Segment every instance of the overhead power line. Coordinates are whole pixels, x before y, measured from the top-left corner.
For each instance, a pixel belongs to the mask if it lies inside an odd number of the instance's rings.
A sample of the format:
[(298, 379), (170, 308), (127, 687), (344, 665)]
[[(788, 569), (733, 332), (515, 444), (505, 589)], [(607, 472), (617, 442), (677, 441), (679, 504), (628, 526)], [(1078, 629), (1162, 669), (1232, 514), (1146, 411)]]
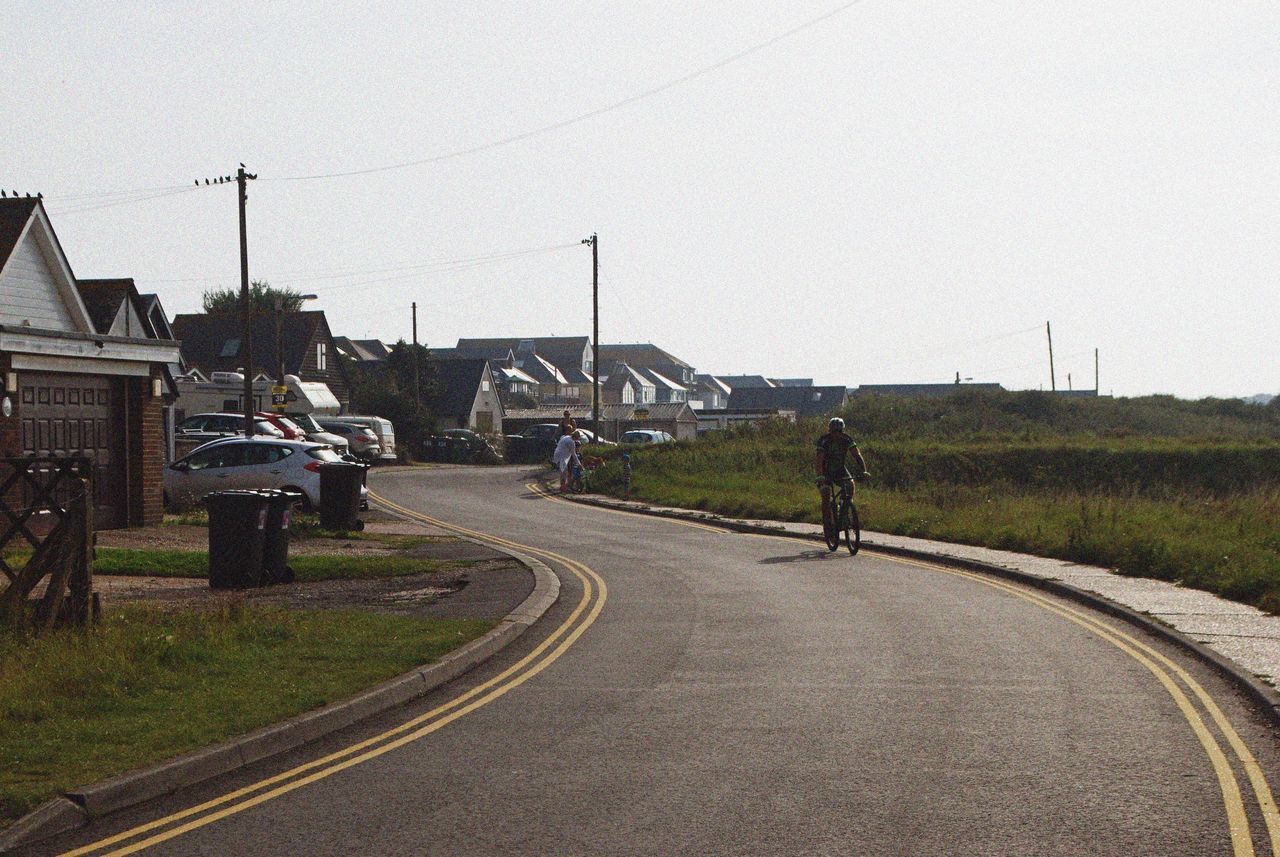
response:
[(852, 0), (764, 41), (683, 76), (616, 102), (561, 121), (549, 124), (497, 140), (416, 160), (359, 169), (304, 175), (277, 177), (270, 181), (303, 181), (364, 175), (425, 165), (475, 154), (515, 143), (581, 123), (652, 97), (714, 72), (770, 47), (843, 12), (864, 0)]

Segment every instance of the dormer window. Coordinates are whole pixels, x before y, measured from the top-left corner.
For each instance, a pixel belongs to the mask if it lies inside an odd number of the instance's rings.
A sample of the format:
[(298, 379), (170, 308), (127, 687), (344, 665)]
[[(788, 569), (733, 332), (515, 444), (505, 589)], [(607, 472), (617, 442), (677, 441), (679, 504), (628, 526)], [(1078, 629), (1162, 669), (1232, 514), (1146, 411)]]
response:
[(316, 355), (317, 371), (326, 371), (327, 356), (326, 351), (326, 344), (322, 342), (316, 344)]
[(225, 340), (219, 356), (225, 358), (236, 357), (239, 353), (241, 341), (239, 338)]

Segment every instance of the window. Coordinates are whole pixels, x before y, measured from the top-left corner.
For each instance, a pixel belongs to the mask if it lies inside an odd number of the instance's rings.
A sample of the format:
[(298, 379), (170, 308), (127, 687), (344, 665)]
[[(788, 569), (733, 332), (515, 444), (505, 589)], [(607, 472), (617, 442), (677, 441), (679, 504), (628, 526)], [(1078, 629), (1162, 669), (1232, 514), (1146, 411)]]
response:
[(490, 391), (490, 383), (487, 378), (482, 380), (481, 385), (481, 390), (486, 393)]
[(245, 450), (243, 463), (247, 465), (264, 465), (278, 462), (293, 453), (291, 448), (271, 444), (255, 443), (242, 446)]
[(322, 342), (316, 344), (316, 355), (317, 369), (320, 371), (326, 371), (326, 344)]
[(241, 341), (239, 338), (225, 340), (219, 356), (224, 358), (237, 356), (239, 353)]
[(190, 470), (214, 469), (237, 466), (244, 463), (243, 452), (246, 445), (237, 443), (224, 443), (213, 448), (199, 451), (191, 455), (187, 460)]

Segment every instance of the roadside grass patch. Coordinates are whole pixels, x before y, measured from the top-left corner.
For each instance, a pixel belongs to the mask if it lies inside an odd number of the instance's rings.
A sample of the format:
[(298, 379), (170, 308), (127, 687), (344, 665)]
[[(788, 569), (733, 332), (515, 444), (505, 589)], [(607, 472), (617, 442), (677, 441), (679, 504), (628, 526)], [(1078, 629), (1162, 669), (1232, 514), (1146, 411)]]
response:
[[(408, 557), (401, 554), (382, 556), (291, 555), (287, 564), (294, 569), (298, 581), (315, 581), (341, 579), (355, 580), (397, 577), (430, 573), (472, 565), (472, 560), (442, 560)], [(202, 551), (125, 549), (98, 547), (94, 568), (95, 573), (105, 575), (173, 577), (178, 578), (206, 578), (208, 574), (208, 554)]]
[(0, 827), (61, 792), (198, 748), (346, 697), (418, 665), (429, 663), (490, 629), (496, 623), (485, 620), (425, 620), (353, 611), (295, 611), (233, 604), (218, 611), (169, 611), (140, 605), (109, 609), (102, 624), (89, 630), (66, 630), (35, 638), (0, 636), (0, 807)]

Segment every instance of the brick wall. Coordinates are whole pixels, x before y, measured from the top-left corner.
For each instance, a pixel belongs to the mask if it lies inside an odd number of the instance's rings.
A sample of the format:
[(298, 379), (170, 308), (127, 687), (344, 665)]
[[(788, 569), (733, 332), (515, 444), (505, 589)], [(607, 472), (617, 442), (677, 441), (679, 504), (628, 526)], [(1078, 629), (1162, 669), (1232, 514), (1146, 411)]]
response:
[(163, 470), (165, 463), (164, 398), (151, 396), (152, 378), (128, 378), (127, 382), (130, 424), (128, 428), (129, 447), (128, 454), (133, 464), (129, 489), (129, 525), (134, 526), (160, 523), (163, 516)]

